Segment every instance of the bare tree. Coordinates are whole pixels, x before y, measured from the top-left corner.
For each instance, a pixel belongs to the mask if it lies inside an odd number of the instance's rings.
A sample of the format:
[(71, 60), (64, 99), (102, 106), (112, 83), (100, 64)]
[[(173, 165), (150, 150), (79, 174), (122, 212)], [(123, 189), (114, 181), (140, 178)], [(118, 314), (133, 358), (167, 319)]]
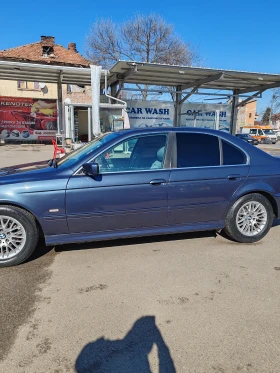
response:
[[(174, 33), (174, 26), (165, 22), (161, 16), (153, 13), (149, 15), (137, 14), (131, 19), (121, 24), (115, 24), (111, 19), (102, 19), (95, 22), (92, 27), (86, 41), (87, 46), (86, 51), (87, 57), (92, 61), (106, 68), (109, 68), (120, 59), (135, 61), (179, 65), (192, 65), (198, 62), (198, 55), (194, 50), (189, 43), (184, 42), (178, 35)], [(138, 87), (141, 90), (144, 100), (147, 96), (147, 86), (141, 87), (139, 84)]]
[(280, 110), (280, 88), (275, 88), (277, 89), (274, 89), (272, 94), (271, 101), (271, 105), (272, 113), (275, 114)]

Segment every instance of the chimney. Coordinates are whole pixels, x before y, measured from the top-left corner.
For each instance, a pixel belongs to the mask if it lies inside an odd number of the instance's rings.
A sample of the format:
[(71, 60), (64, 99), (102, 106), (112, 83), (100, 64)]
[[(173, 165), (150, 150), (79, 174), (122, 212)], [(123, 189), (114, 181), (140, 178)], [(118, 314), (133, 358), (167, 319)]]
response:
[(54, 46), (55, 38), (56, 37), (50, 36), (41, 36), (41, 43), (43, 47), (52, 47)]
[(69, 43), (68, 46), (68, 50), (71, 51), (76, 52), (77, 54), (76, 43)]

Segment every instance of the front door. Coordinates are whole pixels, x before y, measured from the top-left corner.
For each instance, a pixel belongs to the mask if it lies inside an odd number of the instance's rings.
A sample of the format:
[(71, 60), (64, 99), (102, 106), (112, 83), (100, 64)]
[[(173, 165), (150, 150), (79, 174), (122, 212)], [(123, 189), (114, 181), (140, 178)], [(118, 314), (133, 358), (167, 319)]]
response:
[(169, 224), (172, 226), (198, 224), (210, 224), (216, 222), (222, 222), (232, 197), (237, 188), (246, 180), (249, 171), (249, 167), (246, 156), (240, 149), (225, 141), (220, 139), (216, 136), (200, 133), (177, 133), (177, 166), (171, 170), (169, 193)]
[(167, 145), (167, 134), (154, 134), (133, 137), (120, 142), (100, 154), (94, 161), (98, 163), (100, 172), (95, 178), (90, 177), (81, 173), (72, 176), (67, 186), (66, 199), (67, 217), (70, 233), (91, 232), (97, 233), (101, 232), (132, 231), (166, 226), (168, 222), (167, 209), (167, 185), (170, 174), (170, 169), (165, 168), (165, 152)]

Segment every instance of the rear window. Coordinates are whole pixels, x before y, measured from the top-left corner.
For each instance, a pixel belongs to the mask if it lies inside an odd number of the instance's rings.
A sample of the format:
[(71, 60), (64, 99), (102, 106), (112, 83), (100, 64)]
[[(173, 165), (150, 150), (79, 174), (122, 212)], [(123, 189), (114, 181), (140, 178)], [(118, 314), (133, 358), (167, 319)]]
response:
[(193, 167), (220, 166), (220, 158), (219, 141), (217, 137), (210, 135), (198, 133), (176, 133), (177, 141), (177, 168)]
[(235, 165), (246, 164), (247, 160), (247, 158), (245, 154), (241, 150), (229, 143), (223, 140), (222, 139), (223, 159), (223, 165)]

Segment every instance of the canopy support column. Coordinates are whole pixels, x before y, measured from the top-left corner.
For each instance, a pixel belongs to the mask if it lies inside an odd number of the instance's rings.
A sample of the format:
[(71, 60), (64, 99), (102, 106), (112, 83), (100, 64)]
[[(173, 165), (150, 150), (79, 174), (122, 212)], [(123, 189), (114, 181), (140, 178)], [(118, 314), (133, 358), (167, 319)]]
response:
[(63, 116), (62, 109), (63, 111), (62, 102), (62, 72), (60, 72), (59, 78), (57, 86), (58, 104), (58, 116), (57, 131), (58, 135), (62, 133), (60, 132), (65, 132), (65, 127), (63, 124), (63, 119), (62, 121)]
[(234, 90), (233, 93), (232, 106), (231, 111), (230, 128), (230, 133), (233, 135), (235, 135), (236, 131), (237, 118), (238, 110), (239, 92), (238, 90)]
[(101, 66), (90, 65), (91, 71), (91, 77), (92, 99), (92, 131), (94, 135), (94, 136), (98, 136), (101, 132), (100, 125), (100, 117), (99, 113), (100, 99), (100, 88), (101, 70)]
[(174, 126), (179, 126), (180, 124), (181, 107), (182, 93), (182, 86), (177, 86), (176, 89), (175, 98), (175, 102), (174, 119)]
[(91, 109), (92, 108), (88, 107), (88, 141), (91, 141), (92, 139), (92, 135), (91, 137), (92, 132), (91, 119)]

